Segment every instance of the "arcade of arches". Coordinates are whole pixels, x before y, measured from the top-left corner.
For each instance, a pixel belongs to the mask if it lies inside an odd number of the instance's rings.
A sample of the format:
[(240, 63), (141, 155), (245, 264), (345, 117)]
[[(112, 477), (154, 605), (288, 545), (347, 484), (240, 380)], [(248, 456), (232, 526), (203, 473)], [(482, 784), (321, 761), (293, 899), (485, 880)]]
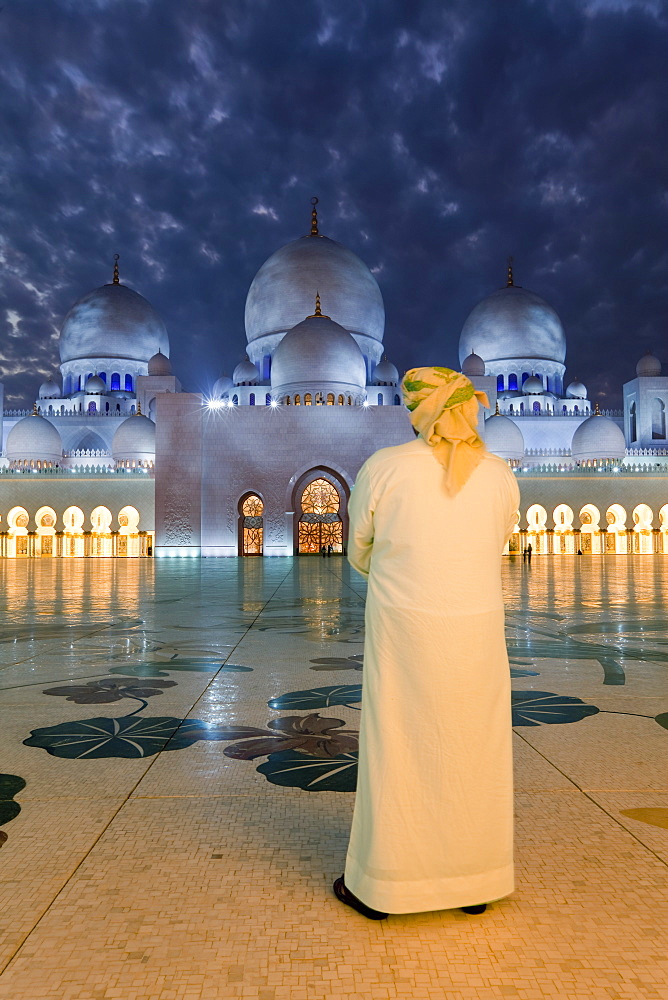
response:
[(34, 556), (57, 557), (137, 557), (153, 555), (153, 533), (139, 529), (140, 514), (134, 506), (126, 505), (117, 513), (116, 520), (107, 506), (98, 506), (92, 511), (87, 525), (83, 510), (77, 506), (71, 506), (64, 510), (60, 519), (55, 509), (49, 506), (42, 506), (32, 519), (25, 508), (16, 505), (8, 512), (0, 536), (0, 557), (18, 558)]
[(554, 507), (551, 518), (552, 524), (548, 526), (548, 510), (540, 504), (533, 504), (525, 512), (527, 529), (520, 529), (518, 524), (507, 549), (510, 554), (523, 551), (530, 543), (535, 554), (577, 554), (588, 555), (611, 554), (668, 554), (668, 502), (655, 513), (647, 503), (638, 503), (630, 513), (621, 504), (613, 503), (604, 510), (592, 504), (586, 504), (577, 512), (565, 502)]

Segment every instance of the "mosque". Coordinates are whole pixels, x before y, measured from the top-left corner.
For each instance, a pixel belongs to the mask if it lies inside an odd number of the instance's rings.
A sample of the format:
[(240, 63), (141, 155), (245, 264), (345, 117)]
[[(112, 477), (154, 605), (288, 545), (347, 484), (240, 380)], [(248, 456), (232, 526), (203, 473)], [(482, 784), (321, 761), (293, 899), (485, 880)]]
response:
[[(374, 450), (411, 440), (413, 433), (401, 401), (398, 369), (384, 356), (384, 304), (376, 278), (356, 254), (320, 232), (314, 198), (309, 233), (274, 251), (254, 276), (245, 302), (246, 355), (230, 377), (219, 377), (210, 397), (184, 391), (169, 362), (169, 339), (162, 319), (145, 298), (121, 282), (117, 255), (111, 282), (79, 298), (65, 317), (60, 335), (60, 380), (50, 378), (40, 386), (32, 411), (0, 410), (0, 555), (8, 557), (293, 555), (345, 550), (347, 532), (347, 501), (359, 467)], [(504, 284), (475, 306), (462, 327), (459, 345), (460, 368), (489, 398), (491, 410), (481, 416), (481, 432), (490, 450), (509, 462), (517, 476), (523, 501), (509, 553), (518, 552), (530, 542), (536, 554), (668, 553), (668, 382), (656, 357), (646, 354), (623, 389), (623, 411), (598, 411), (581, 380), (565, 380), (566, 338), (557, 312), (538, 295), (516, 284), (510, 260)]]

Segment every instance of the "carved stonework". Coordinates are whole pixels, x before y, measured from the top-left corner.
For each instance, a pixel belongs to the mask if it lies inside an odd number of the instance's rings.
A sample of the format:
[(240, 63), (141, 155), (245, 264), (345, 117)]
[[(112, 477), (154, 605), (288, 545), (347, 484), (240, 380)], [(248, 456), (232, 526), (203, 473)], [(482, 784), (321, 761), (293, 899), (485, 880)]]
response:
[(164, 522), (165, 540), (166, 544), (187, 545), (192, 543), (193, 528), (192, 521), (192, 509), (187, 491), (178, 486), (172, 486), (167, 489), (164, 504)]

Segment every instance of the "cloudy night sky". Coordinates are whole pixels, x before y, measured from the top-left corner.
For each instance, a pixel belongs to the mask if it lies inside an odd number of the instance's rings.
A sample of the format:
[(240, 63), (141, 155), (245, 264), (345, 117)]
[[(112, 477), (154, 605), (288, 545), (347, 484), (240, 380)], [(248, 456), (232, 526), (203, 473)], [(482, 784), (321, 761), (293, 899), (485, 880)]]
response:
[(668, 288), (668, 8), (652, 0), (267, 0), (5, 0), (0, 13), (0, 99), (2, 103), (0, 367), (9, 406), (31, 404), (44, 377), (58, 369), (58, 331), (69, 308), (84, 293), (111, 280), (114, 251), (121, 254), (121, 280), (146, 297), (163, 316), (170, 335), (174, 368), (187, 390), (205, 391), (245, 355), (244, 301), (259, 265), (279, 246), (309, 231), (311, 196), (319, 196), (320, 230), (358, 253), (376, 275), (386, 304), (386, 353), (401, 369), (424, 364), (456, 365), (461, 324), (478, 300), (504, 283), (506, 256), (514, 255), (516, 282), (542, 295), (558, 311), (568, 335), (567, 378), (580, 377), (603, 406), (620, 406), (622, 382), (634, 377), (637, 359), (650, 348), (667, 364)]

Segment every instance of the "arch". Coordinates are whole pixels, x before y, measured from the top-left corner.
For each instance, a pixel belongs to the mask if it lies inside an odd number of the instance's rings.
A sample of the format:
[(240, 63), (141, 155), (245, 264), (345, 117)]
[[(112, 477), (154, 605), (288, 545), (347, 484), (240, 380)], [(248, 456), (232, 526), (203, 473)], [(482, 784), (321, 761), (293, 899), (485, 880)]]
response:
[(101, 505), (93, 509), (90, 519), (92, 529), (91, 536), (91, 556), (106, 557), (113, 555), (112, 545), (111, 526), (112, 516), (111, 511), (106, 507)]
[(254, 406), (256, 401), (255, 393), (250, 393), (249, 396), (249, 405)]
[(511, 373), (508, 377), (508, 389), (515, 392), (518, 388), (518, 379), (516, 373)]
[(97, 373), (99, 378), (105, 383), (105, 386), (107, 383), (107, 376), (106, 372), (102, 371), (101, 371)]
[(338, 395), (338, 399), (337, 401), (338, 405), (344, 405), (344, 397), (343, 393)]
[(124, 387), (126, 392), (133, 392), (133, 376), (130, 374), (125, 374)]
[(541, 412), (541, 405), (539, 401), (534, 401), (532, 407), (532, 409), (533, 413), (539, 415)]
[(606, 511), (607, 530), (606, 539), (606, 552), (614, 554), (626, 554), (628, 550), (627, 544), (626, 523), (627, 514), (625, 509), (619, 504), (612, 504)]
[(301, 405), (301, 395), (299, 394), (295, 394), (294, 399), (294, 406)]
[(288, 396), (284, 399), (285, 405), (291, 405), (291, 398), (292, 397)]
[(572, 508), (564, 502), (555, 507), (552, 514), (554, 529), (552, 538), (553, 542), (553, 552), (556, 554), (574, 554), (575, 550), (573, 528), (573, 523), (574, 513)]
[(637, 440), (637, 410), (635, 400), (631, 404), (629, 411), (629, 439), (631, 443)]
[(120, 557), (138, 558), (141, 554), (141, 541), (139, 535), (139, 523), (140, 515), (138, 510), (133, 505), (126, 505), (118, 513), (119, 532), (116, 538), (116, 555)]
[(573, 525), (574, 513), (572, 508), (564, 502), (556, 506), (553, 513), (554, 530), (560, 532), (573, 531)]
[[(294, 513), (294, 554), (319, 552), (322, 544), (331, 544), (334, 552), (341, 552), (346, 544), (348, 520), (347, 508), (350, 489), (344, 474), (329, 467), (323, 466), (309, 469), (293, 479), (293, 486), (288, 500)], [(325, 503), (329, 498), (330, 506)]]
[(267, 393), (265, 397), (265, 405), (270, 407), (271, 403), (271, 394)]
[(659, 398), (654, 398), (651, 405), (652, 425), (652, 440), (665, 440), (666, 436), (666, 410), (665, 403)]
[(541, 504), (533, 504), (527, 509), (526, 516), (528, 525), (527, 538), (527, 544), (531, 544), (532, 550), (539, 554), (546, 554), (549, 550), (548, 546), (549, 542), (546, 528), (547, 516), (547, 511)]
[(633, 546), (633, 552), (640, 554), (653, 554), (654, 550), (653, 515), (652, 509), (646, 503), (639, 503), (634, 509), (632, 513), (632, 518), (634, 523)]
[(399, 394), (395, 394), (394, 399), (394, 405), (399, 405), (401, 404), (401, 400)]
[(312, 405), (312, 395), (310, 392), (306, 392), (304, 398), (304, 405), (308, 406)]
[(377, 398), (377, 405), (381, 406), (382, 404), (383, 406), (383, 395), (382, 393), (378, 393)]
[(521, 383), (523, 387), (525, 381), (530, 377), (530, 373), (528, 372), (522, 372), (521, 379)]
[(327, 405), (334, 405), (335, 401), (335, 398), (333, 393), (328, 393), (327, 396)]
[(83, 557), (85, 553), (84, 531), (83, 527), (84, 521), (84, 512), (79, 506), (70, 506), (63, 512), (63, 521), (65, 529), (65, 533), (63, 541), (63, 556), (70, 557)]
[(239, 398), (237, 394), (234, 394), (232, 398), (232, 404), (234, 405), (238, 405), (239, 401)]
[(497, 392), (500, 392), (504, 390), (504, 376), (502, 375), (498, 375), (497, 378)]
[(119, 511), (118, 518), (119, 530), (121, 534), (133, 534), (138, 532), (140, 516), (139, 512), (133, 505), (126, 505)]
[(121, 386), (120, 380), (121, 378), (120, 373), (116, 372), (111, 373), (110, 386), (111, 391), (119, 391)]
[(349, 395), (348, 394), (347, 401), (347, 405), (352, 405), (353, 401), (351, 396)]
[(87, 409), (89, 414), (92, 414), (97, 412), (97, 407), (96, 402), (92, 401), (91, 400), (88, 404), (88, 408)]
[(240, 556), (263, 556), (264, 531), (264, 501), (258, 492), (248, 492), (240, 498), (238, 505), (238, 552)]
[(659, 551), (664, 554), (668, 554), (668, 503), (665, 503), (660, 509), (658, 513), (660, 526), (659, 531)]
[(35, 554), (49, 557), (54, 555), (54, 540), (56, 532), (55, 528), (57, 517), (55, 510), (51, 507), (47, 506), (42, 506), (35, 515), (36, 531), (37, 538), (36, 543)]
[(29, 516), (27, 510), (19, 505), (10, 510), (7, 516), (8, 536), (7, 555), (15, 557), (28, 556), (28, 532)]
[(71, 450), (90, 451), (96, 451), (107, 452), (108, 448), (106, 443), (97, 433), (90, 431), (86, 431), (73, 446)]

